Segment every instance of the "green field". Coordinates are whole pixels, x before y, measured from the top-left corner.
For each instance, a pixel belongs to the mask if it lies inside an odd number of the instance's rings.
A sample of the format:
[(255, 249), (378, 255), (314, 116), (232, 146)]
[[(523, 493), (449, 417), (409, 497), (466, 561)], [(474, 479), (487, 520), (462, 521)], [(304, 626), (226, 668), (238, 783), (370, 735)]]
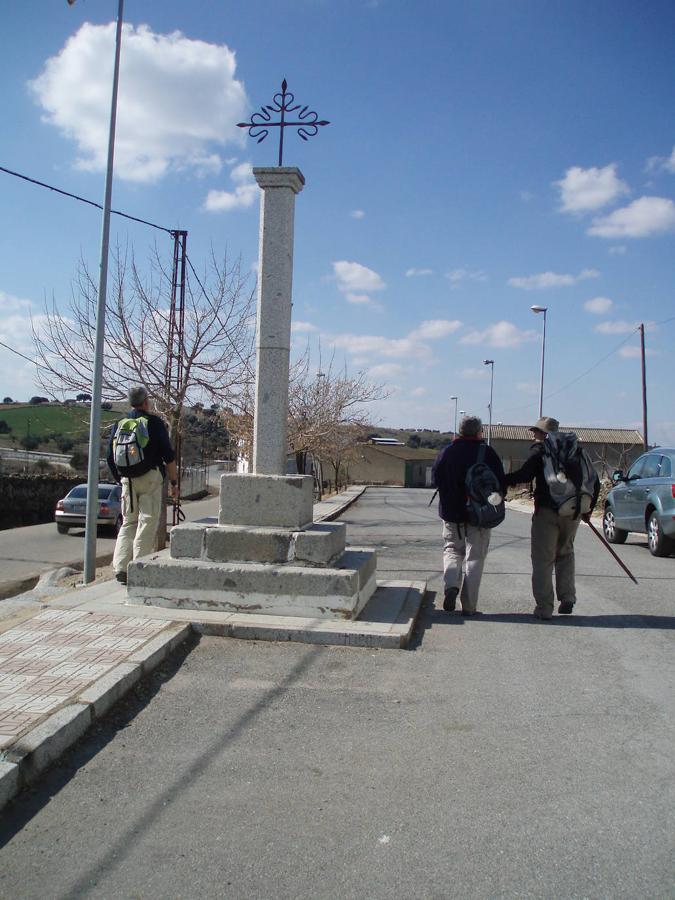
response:
[[(12, 437), (19, 439), (29, 434), (48, 440), (56, 433), (76, 440), (83, 436), (87, 439), (90, 419), (90, 408), (86, 406), (62, 406), (42, 404), (34, 405), (0, 404), (0, 420), (4, 420), (12, 430), (11, 435), (0, 435), (7, 444)], [(120, 412), (101, 410), (101, 422), (103, 426), (120, 418)]]

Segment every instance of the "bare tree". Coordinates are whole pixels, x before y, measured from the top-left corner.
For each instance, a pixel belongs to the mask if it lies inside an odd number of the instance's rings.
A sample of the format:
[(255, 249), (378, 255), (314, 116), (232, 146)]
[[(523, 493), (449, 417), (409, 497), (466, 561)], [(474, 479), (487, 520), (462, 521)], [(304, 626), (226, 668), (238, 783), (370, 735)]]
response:
[[(386, 397), (387, 393), (383, 385), (370, 383), (363, 371), (350, 376), (346, 369), (336, 369), (333, 356), (327, 365), (322, 366), (320, 355), (318, 369), (313, 362), (309, 349), (290, 367), (289, 382), (288, 447), (295, 454), (298, 473), (305, 473), (307, 456), (332, 464), (334, 481), (338, 485), (343, 464), (347, 461), (351, 451), (372, 422), (365, 408), (368, 404)], [(242, 456), (252, 459), (253, 423), (253, 393), (248, 385), (228, 410), (223, 411), (224, 423), (230, 433), (232, 443), (237, 445)]]
[[(254, 299), (247, 277), (242, 275), (240, 262), (217, 261), (213, 252), (200, 279), (189, 271), (186, 284), (184, 328), (178, 344), (182, 363), (180, 378), (168, 382), (167, 369), (172, 274), (156, 247), (150, 256), (147, 275), (141, 274), (134, 255), (117, 249), (112, 270), (112, 287), (107, 296), (103, 393), (110, 400), (122, 400), (131, 383), (143, 383), (169, 423), (172, 437), (177, 434), (183, 406), (197, 400), (231, 404), (253, 379)], [(54, 397), (89, 388), (92, 382), (98, 285), (84, 262), (80, 263), (67, 311), (60, 311), (54, 302), (31, 327), (39, 370), (39, 384)]]

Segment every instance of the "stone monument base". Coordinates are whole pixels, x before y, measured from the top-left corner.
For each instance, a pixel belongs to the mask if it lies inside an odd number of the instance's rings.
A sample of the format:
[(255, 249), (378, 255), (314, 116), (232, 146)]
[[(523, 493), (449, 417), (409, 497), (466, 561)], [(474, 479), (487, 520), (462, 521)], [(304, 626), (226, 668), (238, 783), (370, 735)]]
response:
[(131, 603), (173, 608), (328, 619), (355, 619), (376, 589), (376, 555), (373, 549), (347, 548), (345, 523), (312, 524), (312, 477), (303, 476), (246, 475), (231, 473), (221, 476), (219, 524), (189, 523), (172, 528), (169, 558), (164, 552), (130, 562), (127, 572), (127, 592)]

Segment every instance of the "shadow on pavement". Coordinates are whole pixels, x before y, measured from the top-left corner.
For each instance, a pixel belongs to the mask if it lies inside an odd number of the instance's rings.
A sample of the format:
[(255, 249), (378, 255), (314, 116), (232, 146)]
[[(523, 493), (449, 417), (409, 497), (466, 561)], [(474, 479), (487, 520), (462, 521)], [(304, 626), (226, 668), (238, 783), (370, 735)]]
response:
[[(139, 840), (139, 835), (147, 830), (155, 820), (217, 761), (220, 755), (235, 741), (294, 683), (298, 681), (311, 666), (317, 656), (326, 649), (320, 645), (313, 645), (278, 684), (267, 692), (195, 758), (186, 763), (182, 772), (149, 802), (144, 812), (132, 820), (128, 820), (124, 829), (107, 843), (100, 858), (90, 860), (87, 867), (69, 888), (65, 896), (80, 897), (87, 892), (94, 877), (98, 880), (105, 874), (124, 864), (127, 855)], [(93, 731), (88, 733), (66, 758), (65, 772), (54, 770), (35, 787), (23, 792), (14, 802), (17, 808), (11, 808), (7, 820), (7, 841), (63, 787), (75, 771), (90, 759), (118, 733), (152, 698), (164, 683), (176, 673), (187, 656), (198, 643), (197, 637), (186, 642), (168, 662), (142, 683), (147, 689), (140, 699), (129, 704), (122, 700), (100, 723), (100, 736)], [(121, 715), (116, 715), (119, 706)]]
[(193, 633), (168, 659), (149, 675), (138, 682), (125, 696), (121, 698), (103, 718), (94, 722), (86, 733), (34, 784), (24, 788), (3, 811), (3, 825), (0, 849), (31, 820), (71, 779), (75, 773), (94, 757), (101, 750), (147, 706), (163, 685), (173, 677), (199, 642), (199, 636)]

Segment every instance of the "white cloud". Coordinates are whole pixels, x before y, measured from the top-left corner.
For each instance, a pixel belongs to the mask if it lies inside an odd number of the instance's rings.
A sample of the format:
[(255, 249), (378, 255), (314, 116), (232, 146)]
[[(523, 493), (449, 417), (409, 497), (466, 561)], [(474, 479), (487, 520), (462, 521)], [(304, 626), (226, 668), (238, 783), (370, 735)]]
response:
[(655, 156), (648, 159), (646, 167), (647, 172), (652, 172), (661, 170), (666, 171), (671, 173), (675, 173), (675, 145), (669, 157), (665, 157)]
[(405, 276), (409, 278), (410, 277), (429, 276), (434, 274), (433, 270), (429, 268), (410, 268), (405, 272)]
[(355, 335), (350, 333), (325, 336), (327, 343), (344, 350), (367, 365), (375, 355), (389, 359), (413, 359), (428, 364), (434, 362), (432, 347), (428, 342), (445, 337), (460, 327), (461, 323), (447, 320), (429, 320), (423, 322), (406, 336), (401, 338), (392, 338), (376, 335)]
[(518, 382), (516, 385), (516, 389), (520, 392), (530, 396), (538, 394), (541, 386), (531, 382)]
[(650, 196), (644, 196), (634, 201), (627, 206), (616, 210), (604, 217), (594, 219), (587, 232), (590, 235), (608, 238), (639, 238), (675, 230), (675, 204), (672, 199)]
[(411, 390), (409, 396), (415, 398), (426, 396), (428, 392), (426, 388), (418, 387)]
[(466, 368), (461, 371), (461, 377), (466, 380), (483, 380), (488, 378), (489, 373), (486, 367), (482, 368)]
[[(629, 359), (641, 358), (641, 350), (640, 346), (629, 345), (621, 348), (619, 354), (621, 357)], [(645, 354), (647, 356), (653, 356), (657, 355), (656, 352), (646, 347)]]
[(356, 305), (368, 305), (372, 303), (371, 299), (368, 295), (351, 293), (347, 292), (345, 295), (346, 300), (350, 303)]
[(462, 282), (467, 281), (484, 282), (488, 279), (486, 273), (480, 270), (472, 271), (462, 268), (457, 268), (446, 273), (445, 277), (456, 287)]
[[(32, 302), (0, 291), (0, 341), (27, 357), (34, 358), (34, 352), (31, 329), (31, 315), (36, 326), (40, 325), (44, 317), (36, 312)], [(37, 370), (34, 364), (3, 347), (0, 350), (0, 382), (2, 386), (2, 396), (9, 395), (15, 400), (26, 400), (33, 394), (43, 392), (37, 388), (36, 381)]]
[(549, 271), (528, 276), (516, 277), (509, 278), (507, 282), (509, 286), (520, 288), (527, 290), (539, 290), (558, 287), (572, 286), (582, 281), (599, 277), (600, 273), (597, 269), (584, 269), (577, 275), (556, 273)]
[(484, 344), (491, 347), (508, 348), (518, 348), (524, 343), (538, 340), (538, 334), (532, 330), (520, 330), (512, 323), (505, 321), (501, 321), (482, 331), (474, 330), (463, 337), (460, 343), (469, 344)]
[[(190, 39), (178, 31), (168, 34), (156, 34), (146, 25), (126, 25), (123, 31), (115, 156), (115, 175), (120, 178), (140, 182), (156, 182), (170, 171), (189, 168), (197, 174), (220, 171), (221, 157), (213, 150), (229, 143), (241, 146), (246, 137), (235, 124), (247, 115), (248, 103), (242, 82), (235, 79), (236, 61), (234, 52), (225, 45)], [(75, 141), (79, 150), (75, 166), (86, 171), (104, 172), (106, 164), (115, 25), (84, 24), (66, 43), (57, 55), (47, 60), (40, 75), (29, 84), (47, 122), (55, 126), (64, 136)]]
[(318, 328), (309, 322), (301, 321), (293, 321), (291, 327), (292, 332), (297, 333), (310, 333), (318, 331)]
[(396, 377), (405, 374), (406, 370), (405, 367), (397, 363), (383, 363), (370, 367), (367, 371), (368, 377), (380, 379)]
[(358, 263), (343, 260), (332, 263), (338, 289), (343, 293), (353, 293), (379, 291), (385, 289), (386, 285), (378, 273), (371, 269)]
[(209, 191), (204, 203), (204, 210), (211, 212), (220, 212), (249, 207), (259, 198), (260, 190), (252, 174), (252, 167), (249, 162), (237, 164), (230, 172), (230, 177), (236, 186), (233, 192), (213, 190)]
[(456, 331), (463, 324), (458, 320), (428, 320), (422, 322), (419, 327), (411, 332), (409, 337), (414, 340), (432, 340), (442, 338)]
[(562, 180), (553, 183), (560, 189), (561, 210), (565, 212), (584, 212), (597, 210), (609, 204), (619, 197), (629, 193), (628, 185), (618, 178), (616, 172), (617, 167), (614, 163), (602, 168), (592, 167), (584, 170), (580, 167), (572, 167), (567, 170)]
[(595, 331), (604, 334), (615, 335), (628, 334), (635, 330), (639, 324), (638, 322), (629, 322), (622, 320), (617, 320), (615, 321), (608, 321), (602, 322), (595, 326)]
[(608, 298), (599, 296), (591, 299), (584, 303), (584, 309), (588, 312), (597, 315), (606, 314), (612, 308), (613, 304), (612, 300)]
[(610, 255), (623, 255), (626, 253), (627, 249), (625, 245), (615, 245), (617, 246), (610, 247), (608, 251)]
[(359, 220), (364, 218), (365, 217), (365, 213), (363, 210), (359, 209), (355, 209), (350, 212), (350, 216), (355, 219)]

